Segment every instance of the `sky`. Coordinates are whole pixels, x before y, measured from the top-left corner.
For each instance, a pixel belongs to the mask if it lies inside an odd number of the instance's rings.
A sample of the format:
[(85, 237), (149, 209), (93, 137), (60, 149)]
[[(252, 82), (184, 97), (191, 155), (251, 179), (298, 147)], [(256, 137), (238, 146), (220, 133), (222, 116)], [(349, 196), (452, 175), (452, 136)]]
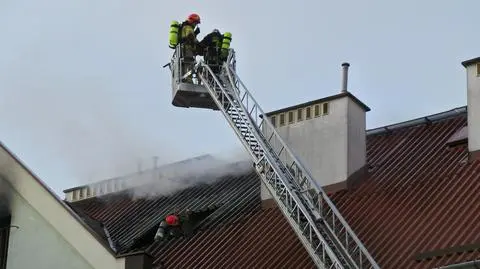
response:
[(173, 51), (168, 48), (168, 33), (171, 20), (183, 21), (190, 12), (197, 12), (202, 18), (200, 38), (215, 28), (233, 33), (231, 46), (237, 51), (237, 72), (265, 112), (339, 93), (341, 85), (341, 62), (350, 62), (349, 90), (372, 109), (367, 115), (367, 128), (373, 128), (439, 112), (466, 105), (466, 77), (461, 62), (479, 56), (478, 13), (480, 0), (442, 1), (371, 1), (249, 1), (218, 1), (89, 0), (75, 1), (49, 0), (2, 0), (0, 6), (0, 140), (61, 197), (66, 188), (136, 171), (139, 162), (144, 169), (153, 166), (153, 156), (158, 156), (158, 164), (167, 163), (207, 153), (227, 156), (243, 151), (240, 143), (219, 111), (179, 108), (171, 105), (172, 98), (169, 69), (161, 67), (169, 61)]

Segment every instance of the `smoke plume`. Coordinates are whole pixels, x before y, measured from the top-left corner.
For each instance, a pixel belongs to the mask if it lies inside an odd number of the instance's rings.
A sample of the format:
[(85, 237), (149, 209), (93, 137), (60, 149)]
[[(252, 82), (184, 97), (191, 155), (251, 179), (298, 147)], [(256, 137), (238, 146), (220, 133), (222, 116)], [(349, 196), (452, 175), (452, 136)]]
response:
[[(123, 183), (123, 189), (128, 189), (129, 196), (133, 199), (149, 199), (161, 196), (169, 195), (188, 188), (202, 184), (211, 184), (226, 176), (236, 176), (244, 174), (252, 169), (252, 164), (248, 156), (242, 148), (233, 152), (211, 155), (204, 155), (160, 166), (156, 169), (150, 169), (146, 171), (139, 172), (115, 179)], [(108, 195), (103, 198), (108, 200)]]

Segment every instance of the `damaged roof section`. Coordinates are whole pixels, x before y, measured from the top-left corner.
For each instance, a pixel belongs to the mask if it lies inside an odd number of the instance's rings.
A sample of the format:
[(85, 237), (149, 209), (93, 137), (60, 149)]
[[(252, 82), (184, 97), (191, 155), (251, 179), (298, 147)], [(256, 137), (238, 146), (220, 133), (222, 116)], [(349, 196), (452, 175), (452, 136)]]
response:
[(209, 183), (201, 183), (170, 195), (153, 197), (149, 196), (145, 197), (132, 196), (132, 192), (126, 191), (80, 201), (73, 203), (69, 203), (75, 211), (84, 213), (107, 226), (111, 239), (117, 247), (119, 254), (148, 247), (151, 242), (160, 222), (164, 219), (166, 215), (171, 213), (176, 209), (183, 211), (187, 209), (200, 213), (209, 212), (196, 226), (195, 231), (203, 230), (214, 227), (221, 226), (236, 220), (239, 215), (247, 214), (260, 209), (259, 181), (254, 170), (249, 168), (249, 172), (238, 175), (228, 175)]

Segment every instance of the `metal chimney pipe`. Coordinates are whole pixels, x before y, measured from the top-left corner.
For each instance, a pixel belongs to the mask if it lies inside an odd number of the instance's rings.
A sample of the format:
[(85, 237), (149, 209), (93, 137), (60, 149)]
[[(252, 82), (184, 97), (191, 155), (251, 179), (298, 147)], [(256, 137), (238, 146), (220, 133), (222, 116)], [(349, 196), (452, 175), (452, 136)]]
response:
[(342, 85), (341, 92), (347, 92), (348, 76), (348, 69), (350, 65), (349, 63), (345, 62), (343, 63), (342, 64), (343, 72), (342, 81)]

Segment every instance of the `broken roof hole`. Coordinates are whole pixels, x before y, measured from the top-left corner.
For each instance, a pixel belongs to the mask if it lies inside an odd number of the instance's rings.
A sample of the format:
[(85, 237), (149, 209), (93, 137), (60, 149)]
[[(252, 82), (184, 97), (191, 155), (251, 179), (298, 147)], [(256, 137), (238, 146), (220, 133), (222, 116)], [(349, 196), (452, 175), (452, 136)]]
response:
[[(175, 238), (190, 236), (196, 233), (199, 229), (209, 218), (221, 205), (213, 205), (197, 210), (191, 211), (188, 218), (182, 225), (182, 234)], [(128, 250), (139, 249), (150, 246), (154, 242), (154, 238), (157, 231), (159, 227), (161, 221), (164, 220), (167, 215), (172, 214), (175, 210), (175, 208), (172, 208), (171, 212), (165, 214), (158, 223), (156, 223), (143, 234), (138, 237), (134, 239), (132, 244)], [(181, 210), (180, 214), (184, 213), (187, 210)], [(167, 240), (162, 242), (169, 241)]]

